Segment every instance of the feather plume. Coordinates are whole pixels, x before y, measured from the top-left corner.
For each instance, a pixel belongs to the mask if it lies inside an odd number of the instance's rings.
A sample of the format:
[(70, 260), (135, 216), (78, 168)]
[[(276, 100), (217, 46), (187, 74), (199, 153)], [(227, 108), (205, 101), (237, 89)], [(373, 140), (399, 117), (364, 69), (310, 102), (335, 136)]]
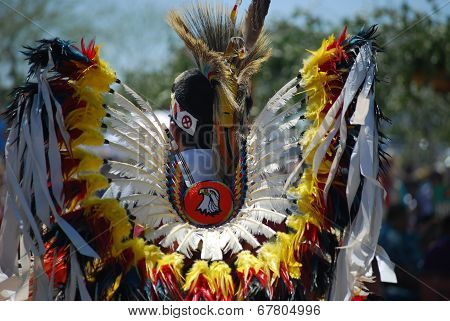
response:
[(155, 194), (165, 195), (166, 191), (155, 185), (145, 181), (141, 181), (136, 179), (112, 179), (111, 182), (110, 187), (105, 194), (104, 198), (117, 198), (119, 195), (126, 196), (134, 194), (150, 194), (157, 193)]
[(164, 236), (168, 235), (173, 228), (185, 225), (181, 222), (171, 222), (173, 223), (168, 223), (161, 226), (157, 229), (156, 230), (152, 229), (149, 229), (145, 234), (145, 238), (150, 241), (153, 241), (158, 239)]
[(107, 110), (109, 113), (106, 118), (103, 119), (103, 126), (111, 127), (129, 136), (147, 143), (151, 146), (158, 145), (164, 145), (165, 143), (158, 135), (158, 133), (153, 129), (148, 127), (141, 121), (129, 115), (124, 112), (118, 110), (113, 107), (108, 107)]
[(193, 257), (192, 256), (192, 251), (194, 251), (198, 249), (199, 243), (202, 239), (202, 238), (198, 233), (197, 229), (193, 229), (188, 233), (187, 233), (183, 240), (179, 245), (177, 249), (177, 252), (183, 253), (185, 255), (189, 258)]
[(214, 72), (217, 81), (229, 88), (231, 79), (231, 72), (227, 66), (220, 52), (225, 52), (229, 40), (233, 34), (233, 27), (228, 18), (224, 14), (223, 8), (213, 9), (208, 5), (200, 5), (196, 8), (191, 8), (186, 10), (184, 15), (178, 11), (170, 11), (167, 19), (169, 24), (177, 33), (191, 52), (199, 68), (206, 76), (210, 71)]
[(239, 224), (234, 223), (230, 223), (230, 227), (238, 238), (242, 239), (245, 241), (254, 248), (256, 248), (260, 246), (260, 244), (256, 238), (244, 227)]
[(132, 208), (150, 204), (154, 202), (157, 202), (161, 200), (161, 198), (159, 195), (137, 194), (131, 194), (133, 195), (121, 196), (120, 196), (119, 200), (122, 205), (128, 208)]
[(169, 247), (173, 245), (176, 241), (179, 245), (180, 244), (188, 233), (192, 230), (192, 227), (188, 224), (190, 223), (179, 223), (179, 224), (172, 227), (169, 232), (163, 239), (160, 243), (162, 247)]
[[(138, 114), (142, 117), (147, 119), (148, 126), (151, 128), (155, 128), (160, 135), (163, 139), (164, 142), (168, 140), (165, 130), (164, 132), (164, 127), (154, 113), (149, 103), (132, 89), (125, 84), (123, 84), (124, 89), (137, 101), (142, 110), (148, 114), (146, 116), (142, 111), (138, 111)], [(148, 116), (151, 118), (149, 120)]]
[(247, 11), (244, 23), (242, 30), (244, 41), (248, 50), (251, 50), (256, 43), (260, 36), (264, 23), (265, 18), (268, 12), (270, 4), (270, 0), (252, 0), (252, 1)]
[(243, 249), (242, 245), (240, 244), (239, 240), (234, 233), (229, 227), (225, 227), (221, 234), (220, 233), (220, 238), (219, 242), (221, 247), (224, 253), (232, 252), (230, 253), (233, 254), (237, 253)]
[(236, 220), (237, 225), (239, 223), (243, 225), (248, 231), (254, 235), (262, 235), (266, 237), (267, 238), (269, 238), (276, 234), (274, 230), (263, 223), (254, 219), (246, 217), (242, 217), (237, 219)]
[(257, 221), (261, 221), (265, 220), (279, 224), (283, 222), (286, 218), (286, 214), (280, 213), (269, 209), (261, 208), (253, 208), (247, 209), (245, 208), (240, 212), (248, 214), (248, 216), (253, 218), (257, 220)]
[(136, 218), (136, 222), (145, 226), (156, 227), (166, 224), (176, 222), (180, 222), (180, 218), (177, 214), (169, 213), (166, 210), (165, 212), (159, 213), (154, 213), (151, 215), (145, 215)]
[(205, 231), (202, 240), (202, 244), (201, 259), (206, 260), (214, 261), (221, 260), (223, 256), (219, 241), (218, 240), (220, 239), (220, 235), (218, 231), (212, 230), (207, 230), (209, 231)]
[(158, 184), (161, 188), (165, 188), (165, 181), (162, 176), (155, 175), (155, 172), (150, 172), (143, 168), (139, 166), (121, 162), (111, 160), (106, 162), (109, 167), (109, 174), (120, 176), (122, 178), (126, 177), (127, 178), (134, 178), (139, 180), (148, 181), (148, 182)]

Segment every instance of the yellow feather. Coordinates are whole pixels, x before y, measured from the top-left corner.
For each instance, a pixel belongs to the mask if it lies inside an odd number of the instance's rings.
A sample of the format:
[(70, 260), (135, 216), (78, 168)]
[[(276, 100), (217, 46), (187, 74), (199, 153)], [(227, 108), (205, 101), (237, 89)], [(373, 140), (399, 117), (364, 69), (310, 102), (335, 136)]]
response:
[(237, 255), (237, 259), (235, 263), (237, 271), (244, 274), (244, 278), (245, 280), (248, 276), (249, 271), (252, 267), (255, 271), (255, 273), (257, 273), (261, 270), (266, 270), (263, 263), (249, 251), (247, 250), (246, 250), (241, 252)]
[(97, 146), (101, 146), (104, 142), (104, 137), (102, 133), (100, 131), (92, 129), (85, 129), (83, 133), (78, 137), (72, 141), (72, 148), (76, 147), (80, 145)]
[(115, 81), (116, 77), (115, 73), (108, 65), (104, 60), (100, 59), (99, 55), (100, 51), (100, 47), (96, 46), (97, 55), (94, 59), (96, 64), (86, 69), (83, 75), (77, 81), (77, 85), (80, 87), (89, 87), (101, 92), (107, 92), (109, 89), (109, 85)]
[(294, 244), (295, 234), (289, 233), (290, 234), (279, 232), (277, 234), (277, 239), (276, 241), (279, 245), (280, 250), (281, 248), (280, 255), (281, 259), (280, 261), (285, 263), (288, 269), (290, 277), (296, 279), (300, 279), (301, 269), (302, 264), (295, 259), (294, 254)]
[(281, 259), (280, 254), (279, 244), (275, 242), (266, 242), (258, 251), (258, 259), (272, 272), (270, 275), (271, 284), (277, 278), (279, 277), (280, 263)]
[(174, 252), (174, 253), (163, 255), (158, 261), (157, 273), (160, 273), (163, 266), (169, 266), (171, 269), (178, 282), (182, 282), (183, 281), (182, 270), (184, 263), (184, 256), (178, 253)]
[(328, 73), (319, 71), (319, 66), (331, 59), (335, 56), (337, 52), (336, 48), (327, 49), (328, 46), (334, 42), (334, 35), (332, 35), (323, 41), (321, 47), (315, 51), (309, 51), (311, 54), (308, 59), (304, 60), (302, 69), (301, 70), (302, 78), (301, 85), (305, 88), (307, 103), (307, 110), (304, 116), (309, 120), (313, 121), (313, 125), (306, 131), (301, 141), (302, 148), (306, 148), (314, 135), (323, 117), (320, 112), (328, 102), (329, 98), (329, 87), (325, 85), (338, 77), (335, 75), (326, 75)]
[(113, 285), (107, 290), (106, 295), (106, 299), (107, 301), (111, 300), (112, 297), (117, 290), (120, 284), (122, 278), (122, 274), (120, 274), (116, 279)]
[(103, 95), (108, 91), (99, 91), (90, 87), (81, 86), (80, 87), (78, 82), (72, 82), (71, 85), (75, 88), (76, 92), (75, 96), (81, 101), (85, 102), (95, 107), (101, 108), (101, 107), (104, 102), (104, 98)]
[(159, 260), (162, 258), (163, 254), (158, 246), (151, 244), (153, 245), (146, 245), (144, 249), (146, 259), (146, 263), (147, 267), (149, 270), (151, 275), (153, 276), (153, 271), (156, 267)]
[(107, 219), (110, 223), (111, 232), (113, 241), (111, 252), (111, 254), (115, 257), (119, 256), (124, 248), (122, 243), (129, 235), (131, 228), (125, 209), (121, 207), (119, 202), (114, 199), (99, 199), (93, 198), (84, 201), (83, 205), (85, 209), (85, 215), (93, 215)]
[(66, 129), (70, 130), (76, 128), (83, 130), (84, 129), (94, 128), (99, 128), (101, 125), (101, 120), (106, 116), (106, 112), (103, 107), (97, 108), (90, 105), (85, 107), (76, 109), (70, 112), (67, 116), (65, 120)]
[(84, 150), (79, 148), (76, 148), (72, 150), (73, 159), (77, 159), (81, 161), (80, 162), (73, 174), (87, 172), (99, 172), (99, 170), (103, 163), (102, 159)]
[(86, 175), (80, 175), (80, 179), (85, 180), (87, 184), (87, 194), (90, 196), (94, 195), (94, 193), (100, 190), (105, 189), (108, 187), (108, 180), (103, 175), (99, 174), (88, 174)]
[(290, 277), (298, 279), (300, 276), (300, 272), (301, 264), (295, 260), (293, 242), (295, 238), (295, 234), (289, 234), (278, 232), (275, 242), (270, 242), (263, 245), (258, 252), (258, 258), (269, 268), (272, 273), (269, 279), (272, 285), (276, 279), (280, 277), (280, 264), (284, 263), (288, 269)]
[(136, 265), (141, 259), (145, 258), (145, 243), (144, 239), (140, 238), (135, 238), (124, 241), (120, 245), (120, 252), (122, 252), (126, 249), (131, 249), (134, 255), (132, 264)]
[(205, 277), (211, 289), (214, 289), (214, 285), (211, 278), (210, 273), (210, 272), (207, 261), (199, 260), (193, 264), (191, 268), (186, 274), (186, 280), (184, 285), (183, 288), (184, 291), (188, 291), (192, 289), (195, 285), (196, 280), (198, 280), (199, 276), (202, 275)]
[(234, 289), (233, 280), (231, 274), (231, 268), (225, 262), (221, 261), (217, 261), (210, 264), (210, 276), (214, 285), (214, 289), (215, 293), (221, 292), (224, 297), (234, 294)]

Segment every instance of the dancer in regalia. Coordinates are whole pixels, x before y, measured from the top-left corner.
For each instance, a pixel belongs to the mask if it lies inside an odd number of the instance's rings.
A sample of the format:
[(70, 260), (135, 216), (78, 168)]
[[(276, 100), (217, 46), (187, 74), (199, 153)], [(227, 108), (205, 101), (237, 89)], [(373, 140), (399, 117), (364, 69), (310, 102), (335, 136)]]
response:
[[(2, 299), (67, 300), (348, 300), (370, 298), (366, 284), (373, 281), (372, 260), (390, 263), (377, 243), (381, 221), (383, 190), (379, 182), (382, 135), (379, 130), (383, 115), (375, 101), (376, 61), (375, 27), (366, 28), (353, 36), (344, 31), (339, 37), (329, 36), (304, 62), (300, 70), (292, 70), (293, 76), (268, 102), (256, 118), (252, 119), (252, 79), (271, 54), (269, 39), (263, 27), (270, 0), (252, 0), (241, 24), (236, 22), (239, 0), (231, 10), (200, 3), (184, 11), (171, 11), (167, 20), (194, 57), (193, 68), (183, 72), (173, 82), (169, 129), (161, 123), (146, 100), (116, 78), (115, 72), (100, 58), (100, 49), (93, 42), (77, 47), (62, 39), (41, 40), (36, 47), (27, 47), (25, 54), (30, 67), (26, 83), (14, 91), (14, 98), (5, 114), (10, 129), (6, 149), (6, 208), (0, 232), (0, 287)], [(105, 146), (111, 150), (105, 160), (103, 154)]]

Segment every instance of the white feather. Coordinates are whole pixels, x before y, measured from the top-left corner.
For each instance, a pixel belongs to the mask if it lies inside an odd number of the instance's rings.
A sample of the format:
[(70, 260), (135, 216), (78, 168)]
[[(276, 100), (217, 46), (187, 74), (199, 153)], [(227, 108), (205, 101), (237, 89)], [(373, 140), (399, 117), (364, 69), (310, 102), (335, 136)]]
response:
[(271, 210), (263, 208), (253, 208), (247, 209), (245, 208), (241, 210), (241, 213), (245, 213), (249, 215), (247, 216), (256, 219), (254, 220), (260, 221), (264, 220), (264, 219), (278, 224), (282, 223), (286, 218), (286, 214), (281, 213)]
[(253, 166), (256, 167), (262, 166), (270, 162), (276, 162), (284, 165), (283, 161), (286, 157), (286, 155), (289, 155), (290, 150), (294, 150), (298, 151), (296, 159), (297, 161), (300, 157), (300, 150), (297, 139), (294, 143), (290, 143), (283, 145), (277, 146), (274, 150), (269, 149), (269, 151), (262, 155), (254, 162)]
[(245, 241), (254, 248), (256, 248), (260, 246), (260, 244), (256, 238), (244, 227), (239, 224), (234, 223), (230, 223), (230, 227), (238, 238), (242, 239)]
[(173, 228), (177, 226), (183, 225), (183, 223), (181, 222), (174, 222), (172, 223), (168, 223), (161, 226), (158, 229), (154, 230), (150, 230), (145, 233), (145, 238), (149, 241), (153, 241), (160, 238), (160, 237), (168, 235), (172, 229)]
[[(127, 99), (121, 95), (115, 92), (114, 97), (114, 101), (118, 107), (122, 107), (125, 113), (129, 113), (137, 119), (143, 121), (143, 127), (145, 127), (149, 130), (155, 131), (161, 141), (168, 141), (164, 132), (161, 128), (161, 125), (155, 116), (151, 121), (148, 117), (143, 111), (132, 103)], [(131, 95), (137, 100), (143, 101), (143, 99), (128, 87), (124, 86), (127, 91), (127, 88), (133, 92), (137, 96)], [(147, 110), (147, 112), (151, 112), (151, 107), (146, 103)]]
[(171, 205), (168, 201), (161, 198), (161, 201), (157, 203), (153, 203), (142, 206), (136, 207), (129, 209), (130, 213), (135, 216), (141, 218), (155, 214), (171, 213), (175, 213), (172, 211), (174, 211)]
[(245, 217), (241, 217), (236, 219), (236, 224), (242, 224), (248, 231), (254, 235), (262, 235), (266, 237), (266, 238), (270, 238), (277, 233), (271, 228), (267, 226), (263, 223), (254, 219)]
[(188, 223), (184, 223), (184, 224), (179, 223), (179, 225), (173, 227), (160, 243), (160, 245), (164, 247), (168, 247), (172, 246), (174, 242), (177, 242), (178, 244), (182, 243), (183, 240), (186, 235), (193, 229)]
[(158, 195), (138, 194), (130, 194), (132, 195), (122, 196), (118, 199), (122, 205), (123, 206), (127, 206), (131, 208), (140, 206), (147, 205), (154, 202), (160, 202), (162, 198), (162, 197)]
[(273, 118), (273, 116), (276, 112), (279, 105), (279, 102), (282, 98), (291, 88), (296, 86), (299, 82), (299, 78), (294, 78), (286, 84), (270, 99), (264, 108), (254, 122), (255, 127), (257, 127), (261, 124), (264, 124), (268, 122), (268, 119)]
[[(266, 117), (266, 123), (259, 123), (258, 127), (260, 131), (264, 132), (271, 129), (276, 131), (280, 126), (284, 124), (286, 119), (288, 119), (296, 115), (303, 115), (303, 106), (300, 102), (291, 105), (283, 110), (283, 111), (277, 114), (272, 113), (272, 117)], [(251, 135), (249, 135), (249, 138), (255, 139), (257, 131), (252, 131)]]
[(170, 213), (166, 212), (160, 213), (155, 213), (151, 215), (147, 215), (141, 218), (140, 220), (135, 220), (140, 224), (141, 224), (145, 226), (150, 226), (154, 228), (163, 225), (170, 223), (176, 222), (180, 222), (180, 217), (176, 214)]
[(264, 172), (264, 168), (262, 168), (257, 171), (249, 174), (249, 181), (253, 182), (249, 189), (251, 191), (255, 190), (259, 188), (267, 186), (272, 187), (279, 187), (283, 185), (286, 180), (288, 174), (284, 173), (268, 173)]
[(145, 161), (146, 166), (152, 169), (157, 168), (163, 165), (164, 163), (157, 160), (157, 158), (149, 152), (148, 148), (147, 148), (136, 141), (119, 132), (114, 129), (109, 129), (106, 136), (110, 142), (111, 146), (119, 145), (122, 146), (122, 150), (128, 150), (131, 159), (138, 161)]
[(158, 133), (146, 127), (128, 114), (126, 113), (122, 113), (108, 106), (109, 115), (103, 119), (103, 124), (107, 126), (115, 129), (131, 137), (138, 139), (143, 140), (151, 145), (163, 145), (168, 144), (158, 136)]
[(112, 179), (111, 181), (110, 188), (113, 193), (113, 198), (116, 198), (119, 193), (124, 196), (127, 196), (133, 194), (151, 194), (156, 193), (160, 195), (165, 195), (168, 193), (162, 189), (158, 186), (145, 181), (142, 181), (134, 179)]
[(179, 252), (185, 255), (186, 257), (191, 258), (192, 256), (192, 251), (194, 251), (198, 249), (199, 243), (202, 239), (197, 230), (198, 229), (193, 229), (188, 233), (187, 233), (183, 240), (179, 245), (177, 249), (177, 252)]
[[(141, 108), (145, 110), (152, 118), (152, 121), (148, 120), (151, 124), (155, 124), (154, 126), (157, 131), (159, 132), (161, 137), (166, 141), (168, 139), (163, 127), (156, 116), (155, 115), (151, 107), (147, 101), (146, 101), (139, 95), (133, 90), (129, 87), (127, 85), (123, 84), (124, 89), (137, 101)], [(137, 112), (138, 113), (140, 112), (141, 116), (148, 118), (139, 108)]]
[(282, 186), (277, 187), (271, 186), (267, 186), (267, 183), (265, 186), (257, 187), (259, 188), (254, 188), (251, 190), (247, 191), (247, 195), (246, 195), (248, 199), (254, 199), (262, 197), (279, 197), (279, 196), (284, 194), (284, 190), (283, 190)]
[(160, 164), (155, 164), (148, 161), (146, 157), (142, 157), (139, 152), (132, 149), (127, 146), (112, 142), (110, 142), (106, 145), (114, 151), (123, 155), (130, 160), (136, 163), (142, 163), (150, 172), (157, 173), (159, 177), (164, 177), (163, 168), (164, 170), (164, 165)]
[(148, 171), (148, 170), (137, 165), (132, 165), (127, 163), (115, 161), (108, 161), (108, 165), (110, 166), (109, 173), (113, 175), (117, 175), (122, 178), (126, 177), (127, 178), (132, 178), (143, 181), (146, 181), (153, 184), (158, 184), (162, 189), (165, 185), (165, 177), (161, 177), (161, 173), (159, 170), (157, 173)]
[(230, 253), (233, 254), (240, 252), (243, 248), (239, 241), (239, 240), (233, 232), (229, 227), (225, 227), (221, 234), (220, 235), (220, 241), (219, 239), (220, 246), (224, 253), (232, 252)]
[(291, 201), (290, 201), (284, 197), (261, 197), (257, 199), (251, 199), (245, 204), (249, 207), (256, 208), (261, 208), (270, 210), (278, 212), (286, 212), (286, 209), (290, 209), (293, 205)]
[(209, 260), (213, 261), (222, 260), (223, 257), (222, 252), (219, 241), (220, 237), (219, 232), (215, 230), (209, 230), (205, 232), (204, 231), (204, 235), (202, 239), (202, 244), (201, 259), (205, 260)]

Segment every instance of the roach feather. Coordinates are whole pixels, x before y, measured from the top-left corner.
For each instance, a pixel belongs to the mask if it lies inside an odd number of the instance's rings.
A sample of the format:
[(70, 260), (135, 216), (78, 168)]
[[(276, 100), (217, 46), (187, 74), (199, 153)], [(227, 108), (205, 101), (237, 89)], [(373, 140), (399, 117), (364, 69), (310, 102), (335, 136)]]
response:
[(266, 15), (267, 15), (270, 4), (270, 0), (253, 0), (248, 8), (244, 23), (242, 30), (243, 35), (246, 46), (248, 50), (251, 50), (257, 42), (263, 28)]

